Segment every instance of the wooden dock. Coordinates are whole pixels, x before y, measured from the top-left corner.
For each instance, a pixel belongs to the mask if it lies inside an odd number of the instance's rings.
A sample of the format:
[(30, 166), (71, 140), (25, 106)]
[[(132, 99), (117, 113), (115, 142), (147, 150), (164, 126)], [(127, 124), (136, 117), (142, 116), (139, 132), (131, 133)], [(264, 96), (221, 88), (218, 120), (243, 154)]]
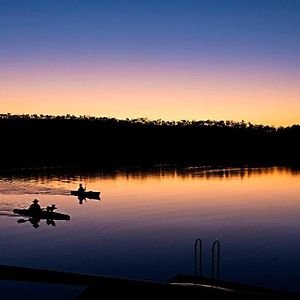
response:
[(0, 280), (6, 280), (41, 283), (55, 284), (74, 285), (86, 287), (83, 293), (79, 296), (77, 300), (90, 300), (99, 299), (105, 295), (112, 297), (130, 297), (130, 299), (141, 299), (153, 297), (180, 297), (183, 299), (241, 299), (251, 300), (270, 299), (300, 299), (300, 295), (280, 292), (268, 289), (259, 288), (200, 277), (182, 275), (178, 275), (169, 282), (163, 283), (133, 280), (93, 275), (42, 270), (10, 266), (0, 266)]

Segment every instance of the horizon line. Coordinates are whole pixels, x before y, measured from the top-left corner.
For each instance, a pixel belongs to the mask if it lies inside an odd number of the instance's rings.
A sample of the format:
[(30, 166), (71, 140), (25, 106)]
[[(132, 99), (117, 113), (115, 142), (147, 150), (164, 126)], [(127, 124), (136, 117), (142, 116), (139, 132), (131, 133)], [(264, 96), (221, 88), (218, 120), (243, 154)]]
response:
[(155, 119), (152, 119), (148, 117), (122, 118), (107, 116), (88, 115), (84, 114), (85, 115), (67, 114), (54, 114), (32, 113), (12, 113), (6, 112), (8, 113), (0, 113), (0, 119), (7, 117), (25, 117), (42, 118), (47, 116), (52, 117), (68, 117), (68, 118), (72, 117), (77, 119), (84, 118), (108, 119), (112, 120), (125, 121), (150, 122), (149, 123), (153, 122), (157, 122), (159, 121), (163, 123), (176, 123), (174, 124), (185, 122), (189, 123), (198, 122), (213, 122), (217, 123), (224, 122), (225, 125), (231, 125), (229, 124), (225, 124), (229, 122), (233, 124), (243, 124), (247, 125), (258, 126), (271, 127), (276, 129), (281, 128), (287, 128), (295, 126), (300, 126), (300, 123), (297, 123), (290, 125), (285, 126), (281, 125), (277, 126), (268, 124), (258, 123), (253, 123), (249, 121), (241, 120), (240, 121), (225, 119), (189, 119), (171, 120), (159, 118)]

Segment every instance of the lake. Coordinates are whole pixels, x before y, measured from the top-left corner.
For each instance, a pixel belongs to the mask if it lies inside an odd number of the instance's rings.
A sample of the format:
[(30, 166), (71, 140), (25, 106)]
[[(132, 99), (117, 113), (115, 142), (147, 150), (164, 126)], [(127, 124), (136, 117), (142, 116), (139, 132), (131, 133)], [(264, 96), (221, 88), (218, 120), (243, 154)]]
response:
[[(100, 172), (88, 173), (72, 172), (48, 173), (35, 172), (0, 177), (0, 264), (103, 275), (166, 282), (179, 273), (194, 274), (194, 243), (197, 238), (201, 238), (203, 245), (203, 275), (211, 277), (211, 267), (212, 245), (215, 240), (220, 241), (220, 278), (224, 280), (291, 291), (300, 291), (300, 172), (287, 168), (228, 168), (198, 167), (182, 168), (159, 167), (149, 170), (121, 170), (113, 172)], [(26, 218), (12, 214), (13, 208), (27, 208), (36, 197), (43, 208), (54, 203), (58, 207), (57, 211), (70, 215), (70, 221), (56, 220), (54, 226), (41, 219), (36, 229)], [(79, 182), (89, 190), (101, 192), (101, 200), (83, 200), (81, 204), (76, 196), (71, 196), (69, 191), (78, 189)], [(17, 222), (23, 218), (22, 224)]]

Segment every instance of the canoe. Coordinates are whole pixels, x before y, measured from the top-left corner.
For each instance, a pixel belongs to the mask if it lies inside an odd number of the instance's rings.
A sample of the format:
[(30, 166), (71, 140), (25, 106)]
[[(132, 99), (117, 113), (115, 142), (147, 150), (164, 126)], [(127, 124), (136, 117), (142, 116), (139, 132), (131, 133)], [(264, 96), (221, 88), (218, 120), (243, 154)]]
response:
[(71, 195), (77, 196), (79, 197), (93, 199), (98, 199), (99, 201), (100, 197), (100, 192), (87, 191), (81, 192), (75, 191), (71, 191)]
[(28, 209), (15, 209), (12, 211), (16, 214), (17, 214), (28, 217), (32, 217), (42, 219), (61, 220), (70, 220), (70, 216), (65, 214), (54, 212), (48, 212), (43, 210), (39, 215), (33, 215), (31, 211)]

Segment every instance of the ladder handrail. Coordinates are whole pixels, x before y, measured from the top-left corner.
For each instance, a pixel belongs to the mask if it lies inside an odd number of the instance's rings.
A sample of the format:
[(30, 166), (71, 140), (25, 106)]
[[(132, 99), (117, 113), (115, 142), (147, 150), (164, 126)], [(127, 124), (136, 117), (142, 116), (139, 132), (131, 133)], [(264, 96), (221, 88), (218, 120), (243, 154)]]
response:
[(220, 274), (220, 242), (217, 240), (215, 240), (212, 247), (212, 261), (211, 278), (213, 279), (217, 279), (218, 281)]
[[(195, 276), (197, 276), (201, 277), (202, 275), (202, 240), (199, 238), (197, 238), (195, 242), (194, 249), (194, 260), (195, 258), (194, 265), (194, 272)], [(197, 251), (199, 248), (199, 256), (197, 255)]]

